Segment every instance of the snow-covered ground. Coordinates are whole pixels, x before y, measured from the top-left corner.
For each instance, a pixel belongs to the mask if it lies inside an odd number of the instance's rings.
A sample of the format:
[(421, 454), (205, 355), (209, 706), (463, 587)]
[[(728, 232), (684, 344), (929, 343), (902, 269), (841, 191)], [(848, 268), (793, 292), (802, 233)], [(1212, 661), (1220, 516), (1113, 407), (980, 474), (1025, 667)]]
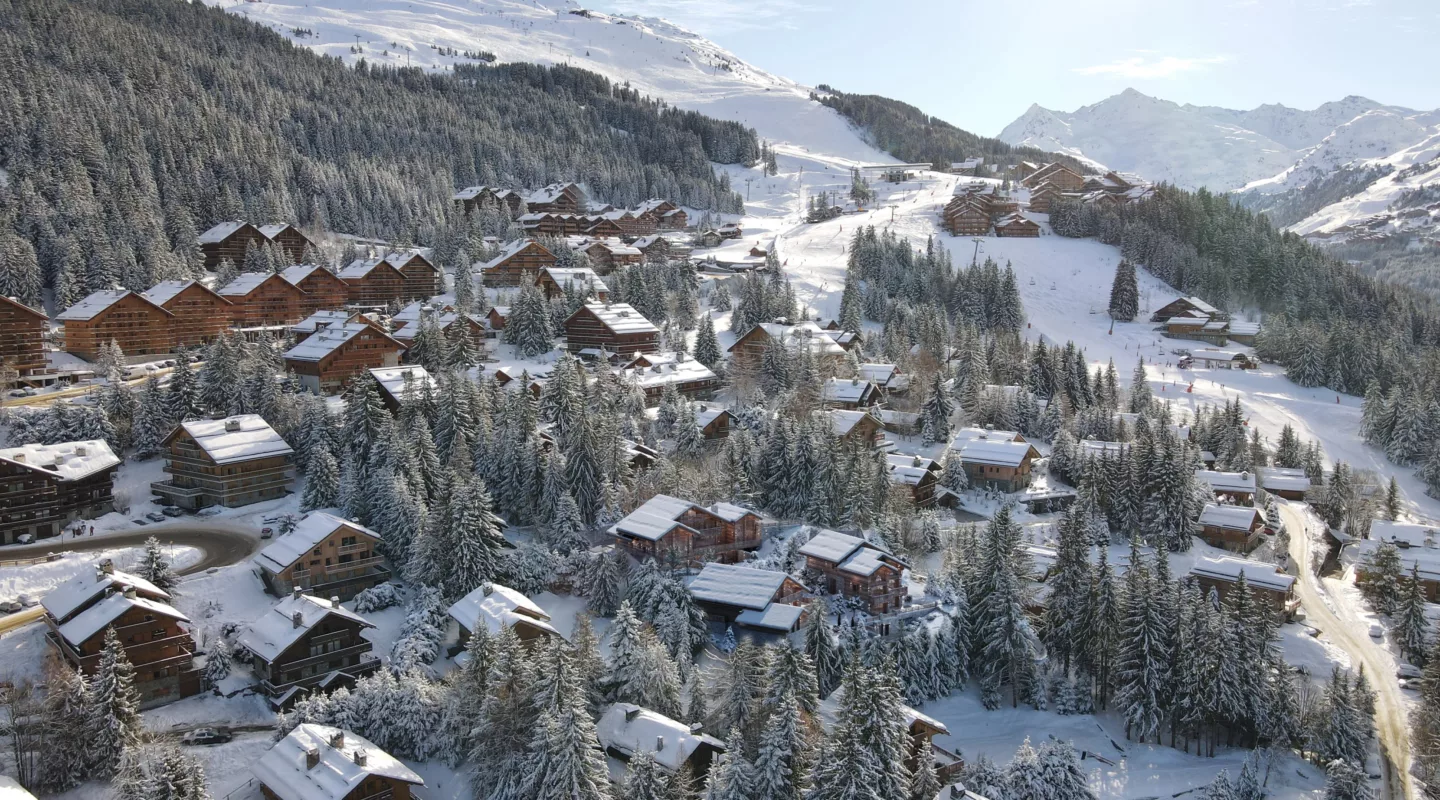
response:
[[(93, 570), (96, 563), (104, 559), (111, 559), (118, 570), (132, 570), (144, 555), (144, 547), (121, 547), (114, 549), (81, 553), (63, 553), (58, 560), (33, 564), (0, 566), (0, 599), (12, 599), (22, 593), (38, 598), (77, 575)], [(179, 570), (198, 562), (203, 554), (198, 548), (165, 544), (161, 549), (173, 568)]]

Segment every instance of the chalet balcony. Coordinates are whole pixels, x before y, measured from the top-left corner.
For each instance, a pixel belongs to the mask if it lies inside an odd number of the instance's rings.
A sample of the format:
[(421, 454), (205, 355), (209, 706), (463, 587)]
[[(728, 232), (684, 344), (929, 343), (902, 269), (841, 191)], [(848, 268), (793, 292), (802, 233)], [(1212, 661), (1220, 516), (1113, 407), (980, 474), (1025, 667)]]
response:
[[(133, 666), (151, 671), (167, 667), (190, 663), (194, 657), (194, 641), (187, 632), (174, 636), (127, 644), (123, 647)], [(82, 672), (89, 673), (99, 662), (102, 654), (83, 655), (53, 629), (45, 633), (47, 641), (60, 652), (65, 659)], [(180, 650), (177, 654), (158, 659), (143, 660), (134, 654), (139, 648), (153, 645), (162, 647), (171, 644), (178, 646)]]
[(351, 554), (359, 552), (364, 552), (373, 549), (373, 545), (366, 543), (356, 543), (358, 544), (342, 545), (337, 548), (337, 554), (342, 555)]
[(296, 583), (308, 580), (332, 580), (343, 578), (356, 577), (372, 571), (372, 568), (379, 567), (377, 572), (389, 575), (389, 570), (383, 567), (384, 557), (374, 557), (336, 564), (316, 566), (312, 569), (296, 569), (291, 572), (291, 581)]
[[(262, 688), (270, 697), (278, 696), (293, 688), (301, 688), (313, 686), (322, 683), (332, 672), (341, 672), (358, 678), (380, 669), (381, 663), (377, 657), (361, 660), (358, 664), (325, 671), (293, 681), (276, 683), (267, 678), (259, 682)], [(344, 650), (326, 654), (316, 659), (332, 659), (350, 650)], [(292, 662), (284, 666), (287, 670), (305, 662)]]

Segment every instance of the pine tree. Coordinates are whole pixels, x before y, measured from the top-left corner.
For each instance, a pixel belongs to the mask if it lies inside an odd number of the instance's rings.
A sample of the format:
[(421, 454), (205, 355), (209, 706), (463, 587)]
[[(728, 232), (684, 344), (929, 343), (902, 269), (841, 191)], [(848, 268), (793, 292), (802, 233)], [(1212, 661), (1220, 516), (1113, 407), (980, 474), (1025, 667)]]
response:
[(738, 730), (732, 729), (727, 741), (726, 752), (721, 756), (719, 764), (711, 767), (702, 800), (752, 800), (755, 781), (755, 769), (746, 758), (742, 739)]
[(828, 621), (828, 614), (823, 602), (817, 599), (810, 602), (804, 637), (804, 649), (815, 669), (819, 696), (823, 698), (829, 696), (840, 683), (843, 663), (834, 632)]
[(301, 511), (335, 507), (338, 503), (340, 486), (339, 468), (334, 457), (326, 450), (321, 450), (311, 455), (305, 478), (305, 484), (302, 495)]
[(1424, 586), (1418, 575), (1418, 563), (1412, 567), (1409, 577), (1403, 581), (1402, 590), (1403, 594), (1400, 603), (1395, 633), (1400, 652), (1410, 663), (1423, 668), (1426, 664), (1429, 655), (1430, 627), (1425, 611), (1427, 602)]
[(113, 627), (107, 628), (95, 673), (88, 682), (90, 719), (86, 735), (89, 747), (92, 773), (98, 776), (112, 776), (119, 768), (125, 751), (139, 743), (143, 734), (143, 724), (139, 713), (140, 697), (134, 686), (135, 672)]
[(642, 750), (630, 758), (626, 766), (626, 773), (621, 785), (621, 795), (628, 800), (670, 800), (668, 781), (666, 775), (650, 751)]
[(694, 358), (702, 364), (713, 369), (720, 362), (722, 355), (712, 320), (709, 314), (702, 314), (701, 319), (694, 347)]
[(1326, 775), (1325, 800), (1371, 800), (1374, 796), (1369, 786), (1368, 779), (1363, 770), (1357, 764), (1345, 759), (1336, 759), (1327, 764)]
[(145, 542), (145, 551), (137, 570), (138, 574), (162, 590), (174, 594), (178, 579), (165, 555), (157, 538), (151, 535)]
[(921, 408), (922, 426), (922, 442), (927, 445), (937, 442), (949, 441), (950, 436), (950, 417), (953, 412), (953, 405), (949, 399), (944, 383), (944, 372), (937, 371), (933, 378), (930, 395)]
[(91, 744), (88, 738), (91, 721), (89, 691), (83, 678), (67, 664), (57, 663), (47, 677), (45, 702), (43, 713), (43, 726), (46, 749), (39, 766), (39, 789), (45, 791), (60, 792), (77, 786), (86, 778), (91, 764)]
[(1156, 595), (1169, 590), (1168, 586), (1153, 587), (1151, 572), (1141, 557), (1137, 542), (1132, 542), (1130, 566), (1126, 574), (1121, 623), (1121, 637), (1116, 674), (1119, 709), (1126, 719), (1127, 738), (1133, 734), (1136, 740), (1143, 742), (1152, 737), (1158, 738), (1162, 714), (1161, 702), (1167, 680), (1166, 667), (1168, 657), (1163, 609), (1156, 601)]
[(808, 767), (805, 749), (803, 725), (799, 708), (790, 694), (782, 694), (778, 703), (773, 706), (760, 738), (754, 768), (754, 788), (751, 797), (769, 800), (799, 800)]
[(609, 617), (615, 614), (620, 606), (625, 593), (625, 582), (622, 565), (626, 556), (618, 550), (598, 555), (590, 578), (588, 608), (594, 615)]
[(1138, 313), (1138, 289), (1134, 265), (1122, 258), (1117, 266), (1112, 285), (1109, 303), (1109, 313), (1112, 319), (1127, 322), (1133, 321)]
[(448, 561), (447, 576), (443, 586), (447, 596), (457, 598), (463, 596), (484, 583), (495, 579), (500, 573), (502, 551), (506, 547), (498, 519), (491, 510), (492, 500), (480, 476), (472, 476), (467, 479), (457, 479), (450, 501), (450, 512), (443, 528), (439, 531)]
[(1128, 411), (1131, 413), (1148, 414), (1153, 402), (1153, 396), (1146, 375), (1144, 359), (1142, 358), (1137, 361), (1132, 377), (1129, 395)]
[(1096, 800), (1096, 795), (1089, 787), (1087, 778), (1081, 767), (1073, 746), (1065, 740), (1052, 740), (1042, 744), (1037, 753), (1040, 769), (1041, 782), (1046, 788), (1045, 799), (1050, 800)]

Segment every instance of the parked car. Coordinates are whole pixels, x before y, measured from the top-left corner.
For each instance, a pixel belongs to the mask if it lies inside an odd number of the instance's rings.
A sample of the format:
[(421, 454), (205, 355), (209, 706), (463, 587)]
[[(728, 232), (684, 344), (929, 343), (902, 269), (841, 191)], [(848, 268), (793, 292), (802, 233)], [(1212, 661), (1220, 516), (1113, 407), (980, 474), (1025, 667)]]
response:
[(212, 517), (220, 513), (220, 508), (208, 507), (197, 512), (197, 516), (204, 518)]
[(0, 613), (9, 614), (21, 611), (23, 608), (22, 604), (14, 600), (7, 601), (0, 601)]
[(34, 534), (27, 533), (17, 537), (16, 541), (21, 544), (32, 544), (35, 540)]
[(159, 512), (152, 511), (145, 514), (145, 518), (153, 522), (163, 522), (166, 520), (166, 516)]
[(1370, 637), (1376, 639), (1383, 639), (1384, 634), (1384, 630), (1382, 626), (1378, 624), (1371, 624), (1368, 632)]
[(263, 527), (261, 530), (261, 539), (269, 539), (273, 537), (274, 532), (271, 527)]
[(183, 512), (178, 506), (166, 506), (161, 509), (162, 514), (167, 517), (180, 517)]
[(227, 729), (208, 728), (198, 728), (187, 733), (181, 738), (181, 743), (185, 745), (212, 745), (230, 742), (234, 737)]
[(1397, 665), (1397, 677), (1403, 679), (1420, 679), (1423, 675), (1422, 670), (1414, 665), (1402, 662)]
[(140, 518), (136, 518), (131, 520), (131, 524), (142, 527), (148, 524), (146, 520)]
[(30, 608), (38, 605), (39, 601), (38, 597), (25, 593), (17, 595), (18, 602), (25, 608)]
[(15, 389), (8, 393), (10, 397), (20, 398), (25, 396), (24, 391), (19, 389)]

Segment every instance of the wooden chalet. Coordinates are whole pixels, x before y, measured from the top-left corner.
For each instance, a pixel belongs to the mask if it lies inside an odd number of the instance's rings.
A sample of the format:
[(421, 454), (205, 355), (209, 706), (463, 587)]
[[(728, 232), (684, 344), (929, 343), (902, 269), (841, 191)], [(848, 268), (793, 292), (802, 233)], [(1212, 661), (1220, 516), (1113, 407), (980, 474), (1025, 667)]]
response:
[(715, 230), (724, 239), (738, 239), (743, 237), (743, 228), (737, 223), (724, 223)]
[(972, 203), (961, 203), (952, 207), (948, 206), (942, 212), (944, 226), (953, 236), (983, 236), (988, 234), (991, 226), (990, 214)]
[(236, 507), (283, 497), (290, 491), (295, 481), (293, 449), (259, 415), (245, 414), (218, 420), (197, 420), (180, 423), (165, 439), (165, 471), (170, 478), (150, 485), (151, 490), (173, 505), (193, 511), (211, 506)]
[(608, 274), (623, 266), (638, 264), (644, 259), (644, 255), (638, 248), (624, 244), (615, 239), (597, 240), (580, 246), (579, 250), (587, 254), (599, 275)]
[(1033, 188), (1040, 186), (1042, 182), (1049, 182), (1062, 192), (1080, 192), (1084, 187), (1086, 178), (1073, 170), (1057, 162), (1053, 162), (1042, 167), (1022, 179), (1022, 184), (1028, 187)]
[(97, 517), (114, 510), (114, 478), (122, 462), (102, 439), (50, 445), (34, 444), (0, 449), (0, 544), (11, 544), (23, 536), (31, 536), (38, 540), (56, 535), (75, 521)]
[(173, 314), (140, 294), (125, 290), (105, 290), (94, 293), (62, 312), (56, 319), (64, 323), (65, 351), (88, 361), (95, 361), (103, 347), (114, 340), (127, 357), (163, 355), (172, 352), (172, 324)]
[(297, 345), (317, 332), (334, 326), (352, 322), (366, 322), (370, 321), (359, 312), (341, 309), (342, 310), (321, 310), (313, 313), (290, 328), (290, 334)]
[(1048, 182), (1043, 182), (1040, 186), (1031, 191), (1027, 208), (1033, 213), (1050, 213), (1055, 201), (1061, 198), (1062, 194), (1054, 185)]
[(311, 723), (301, 723), (268, 750), (254, 765), (253, 772), (263, 800), (413, 800), (412, 787), (424, 787), (424, 780), (398, 759), (364, 738), (339, 728)]
[(884, 441), (884, 423), (871, 409), (853, 410), (831, 409), (823, 412), (828, 418), (831, 424), (831, 434), (842, 443), (851, 443), (868, 448), (880, 447)]
[(688, 218), (684, 211), (671, 201), (662, 199), (650, 199), (639, 205), (635, 212), (636, 217), (647, 222), (652, 226), (650, 230), (639, 235), (646, 235), (660, 229), (667, 230), (682, 230), (686, 225)]
[(238, 644), (251, 654), (251, 671), (259, 681), (258, 687), (269, 699), (273, 708), (287, 708), (302, 694), (317, 687), (332, 691), (380, 668), (380, 661), (372, 654), (373, 644), (360, 634), (374, 625), (359, 615), (344, 609), (336, 599), (323, 599), (306, 595), (298, 588), (239, 633)]
[(753, 371), (759, 369), (766, 349), (772, 346), (782, 346), (794, 350), (809, 348), (823, 374), (833, 374), (845, 362), (846, 351), (832, 336), (813, 321), (806, 321), (796, 325), (776, 323), (761, 323), (754, 326), (728, 348), (734, 366), (742, 370)]
[(395, 302), (410, 299), (406, 293), (406, 276), (384, 256), (373, 256), (368, 258), (358, 258), (339, 271), (338, 277), (348, 286), (349, 303), (372, 308), (383, 308)]
[(446, 634), (446, 641), (452, 644), (447, 648), (452, 655), (465, 649), (472, 635), (483, 626), (488, 634), (493, 636), (508, 628), (523, 642), (541, 642), (556, 638), (564, 638), (553, 625), (549, 614), (525, 594), (503, 585), (487, 582), (476, 588), (449, 607), (448, 616), (452, 624)]
[(821, 530), (799, 549), (800, 554), (805, 556), (807, 568), (817, 570), (822, 576), (823, 588), (826, 592), (859, 599), (869, 613), (879, 615), (897, 611), (904, 606), (906, 590), (900, 579), (908, 565), (893, 555), (864, 539), (830, 530)]
[(457, 328), (462, 329), (471, 340), (477, 354), (483, 354), (485, 347), (486, 332), (484, 319), (474, 315), (452, 312), (445, 313), (426, 312), (422, 319), (407, 322), (391, 334), (394, 339), (407, 349), (411, 347), (421, 328), (428, 321), (432, 321), (442, 336), (448, 339), (453, 335), (458, 335)]
[(406, 366), (378, 368), (369, 370), (370, 374), (377, 382), (381, 398), (387, 409), (393, 413), (398, 413), (408, 399), (413, 396), (418, 397), (428, 387), (433, 392), (438, 391), (438, 384), (425, 368), (419, 365), (404, 365)]
[(932, 459), (916, 455), (886, 454), (886, 466), (890, 483), (907, 487), (913, 504), (917, 507), (930, 507), (936, 503), (936, 489), (939, 484), (942, 471), (940, 463)]
[(529, 194), (525, 199), (526, 206), (530, 212), (579, 214), (583, 212), (586, 202), (584, 194), (576, 182), (561, 182), (551, 184)]
[(584, 234), (599, 239), (618, 239), (624, 236), (635, 236), (639, 234), (635, 218), (627, 212), (621, 211), (583, 217), (582, 229)]
[(326, 513), (312, 512), (301, 519), (291, 531), (278, 537), (253, 558), (267, 592), (282, 597), (299, 590), (314, 595), (349, 600), (361, 591), (389, 580), (391, 574), (379, 552), (381, 535), (363, 526)]
[(579, 214), (546, 212), (530, 212), (522, 215), (515, 220), (529, 235), (560, 237), (582, 235), (596, 226), (596, 220)]
[(485, 316), (485, 321), (491, 331), (499, 331), (504, 330), (508, 319), (510, 308), (509, 306), (492, 306), (487, 312)]
[(287, 223), (275, 223), (259, 226), (258, 229), (268, 242), (278, 245), (286, 261), (291, 264), (299, 264), (316, 255), (318, 251), (314, 242), (295, 226)]
[(659, 348), (659, 330), (630, 305), (622, 303), (587, 303), (570, 315), (563, 324), (568, 349), (573, 353), (597, 357), (603, 354), (627, 355), (644, 352), (657, 352)]
[(311, 264), (290, 266), (280, 274), (286, 280), (304, 293), (301, 302), (301, 311), (309, 315), (317, 312), (342, 309), (350, 298), (350, 286), (334, 272), (324, 266)]
[(671, 248), (669, 240), (658, 234), (641, 237), (630, 243), (632, 247), (640, 251), (643, 259), (664, 260), (670, 256)]
[(247, 250), (252, 246), (263, 246), (269, 242), (265, 235), (256, 227), (244, 221), (229, 221), (219, 223), (199, 235), (198, 243), (204, 257), (204, 266), (206, 270), (215, 271), (223, 261), (228, 260), (238, 267), (243, 267)]
[(1409, 576), (1414, 570), (1429, 603), (1440, 602), (1440, 526), (1429, 523), (1394, 522), (1376, 519), (1372, 521), (1369, 538), (1354, 540), (1344, 545), (1341, 554), (1341, 564), (1355, 569), (1357, 583), (1363, 584), (1372, 579), (1369, 570), (1377, 550), (1385, 545), (1396, 547), (1400, 560), (1402, 574)]
[(1266, 467), (1259, 470), (1260, 486), (1268, 493), (1290, 500), (1303, 501), (1312, 487), (1311, 480), (1303, 469), (1297, 469), (1273, 467)]
[(951, 444), (951, 449), (957, 451), (972, 486), (1010, 492), (1020, 492), (1031, 483), (1033, 462), (1041, 456), (1035, 447), (1014, 434), (974, 428), (958, 431)]
[(1212, 588), (1223, 602), (1228, 594), (1238, 586), (1242, 576), (1253, 597), (1262, 607), (1270, 609), (1277, 621), (1282, 623), (1291, 620), (1300, 603), (1293, 593), (1295, 577), (1284, 573), (1271, 564), (1233, 557), (1200, 557), (1192, 567), (1189, 574), (1196, 578), (1202, 592), (1208, 595)]
[(731, 563), (743, 559), (743, 552), (757, 550), (763, 542), (761, 514), (743, 507), (721, 502), (705, 506), (664, 494), (654, 496), (607, 530), (619, 545), (638, 558), (651, 558), (663, 565), (678, 565), (709, 561)]
[(387, 263), (399, 270), (403, 277), (402, 298), (408, 300), (426, 299), (444, 293), (446, 289), (443, 270), (430, 260), (431, 251), (427, 248), (418, 248), (405, 251), (394, 251), (385, 256)]
[(557, 262), (555, 255), (542, 245), (530, 239), (521, 239), (508, 244), (499, 255), (487, 262), (477, 265), (482, 274), (486, 287), (514, 287), (523, 285), (527, 280), (533, 280), (542, 268), (555, 266)]
[(1244, 506), (1253, 506), (1256, 487), (1256, 474), (1248, 471), (1236, 472), (1226, 472), (1210, 470), (1197, 470), (1196, 480), (1210, 486), (1217, 500), (1233, 503)]
[(194, 280), (173, 280), (159, 283), (143, 294), (146, 299), (170, 312), (171, 352), (204, 345), (223, 335), (230, 325), (235, 305), (202, 283)]
[(316, 394), (327, 395), (339, 393), (358, 375), (367, 369), (398, 366), (405, 346), (375, 326), (366, 322), (351, 322), (322, 329), (284, 353), (284, 362), (299, 378), (303, 387)]
[(711, 229), (696, 232), (693, 241), (694, 246), (704, 248), (715, 248), (721, 246), (726, 237), (722, 236), (717, 230)]
[(821, 402), (829, 407), (850, 410), (867, 408), (878, 403), (881, 398), (881, 392), (872, 382), (858, 377), (844, 378), (833, 377), (826, 380), (822, 386)]
[(458, 191), (452, 195), (452, 200), (467, 216), (473, 211), (488, 205), (504, 209), (511, 219), (517, 217), (525, 211), (524, 199), (520, 193), (513, 190), (483, 186), (472, 186)]
[(994, 224), (996, 237), (1027, 238), (1035, 238), (1040, 236), (1040, 225), (1016, 213), (999, 219)]
[(713, 440), (727, 438), (730, 431), (736, 422), (736, 418), (729, 410), (704, 403), (694, 404), (696, 422), (704, 439)]
[(82, 572), (45, 596), (42, 601), (48, 641), (72, 668), (84, 675), (95, 675), (102, 658), (106, 631), (113, 628), (134, 671), (134, 686), (140, 696), (141, 708), (149, 708), (200, 693), (200, 676), (193, 664), (195, 645), (187, 628), (191, 620), (169, 604), (170, 595), (142, 577), (116, 571), (108, 560), (101, 562), (93, 573)]
[(721, 383), (717, 375), (703, 364), (687, 356), (651, 354), (642, 365), (633, 361), (628, 365), (615, 371), (621, 382), (634, 382), (645, 394), (647, 405), (658, 405), (666, 386), (673, 385), (678, 393), (691, 399), (709, 399)]
[(1192, 296), (1175, 299), (1163, 306), (1152, 314), (1151, 322), (1160, 322), (1189, 313), (1194, 317), (1208, 319), (1217, 317), (1224, 318), (1225, 314), (1197, 297)]
[(604, 711), (595, 727), (598, 740), (605, 754), (625, 763), (641, 752), (650, 754), (666, 774), (685, 773), (692, 780), (703, 781), (708, 772), (726, 750), (725, 744), (716, 738), (701, 733), (690, 725), (630, 703), (614, 703)]
[(43, 339), (48, 326), (48, 318), (43, 312), (32, 308), (15, 299), (0, 295), (0, 366), (13, 368), (21, 380), (45, 372), (47, 361)]
[(586, 295), (604, 304), (609, 298), (609, 289), (594, 269), (582, 267), (577, 268), (543, 267), (535, 277), (535, 283), (542, 288), (547, 299), (554, 299), (558, 297), (565, 297), (567, 286), (573, 291), (587, 290)]
[(1253, 507), (1213, 504), (1205, 505), (1198, 519), (1201, 538), (1213, 546), (1240, 553), (1249, 553), (1262, 542), (1265, 522), (1259, 511)]
[(732, 564), (707, 563), (686, 587), (697, 604), (712, 620), (784, 635), (797, 630), (804, 617), (803, 604), (810, 596), (802, 584), (786, 573)]
[(233, 304), (232, 325), (240, 330), (274, 329), (285, 328), (296, 324), (306, 316), (304, 309), (306, 301), (304, 292), (277, 273), (241, 273), (232, 281), (219, 289), (218, 293)]

